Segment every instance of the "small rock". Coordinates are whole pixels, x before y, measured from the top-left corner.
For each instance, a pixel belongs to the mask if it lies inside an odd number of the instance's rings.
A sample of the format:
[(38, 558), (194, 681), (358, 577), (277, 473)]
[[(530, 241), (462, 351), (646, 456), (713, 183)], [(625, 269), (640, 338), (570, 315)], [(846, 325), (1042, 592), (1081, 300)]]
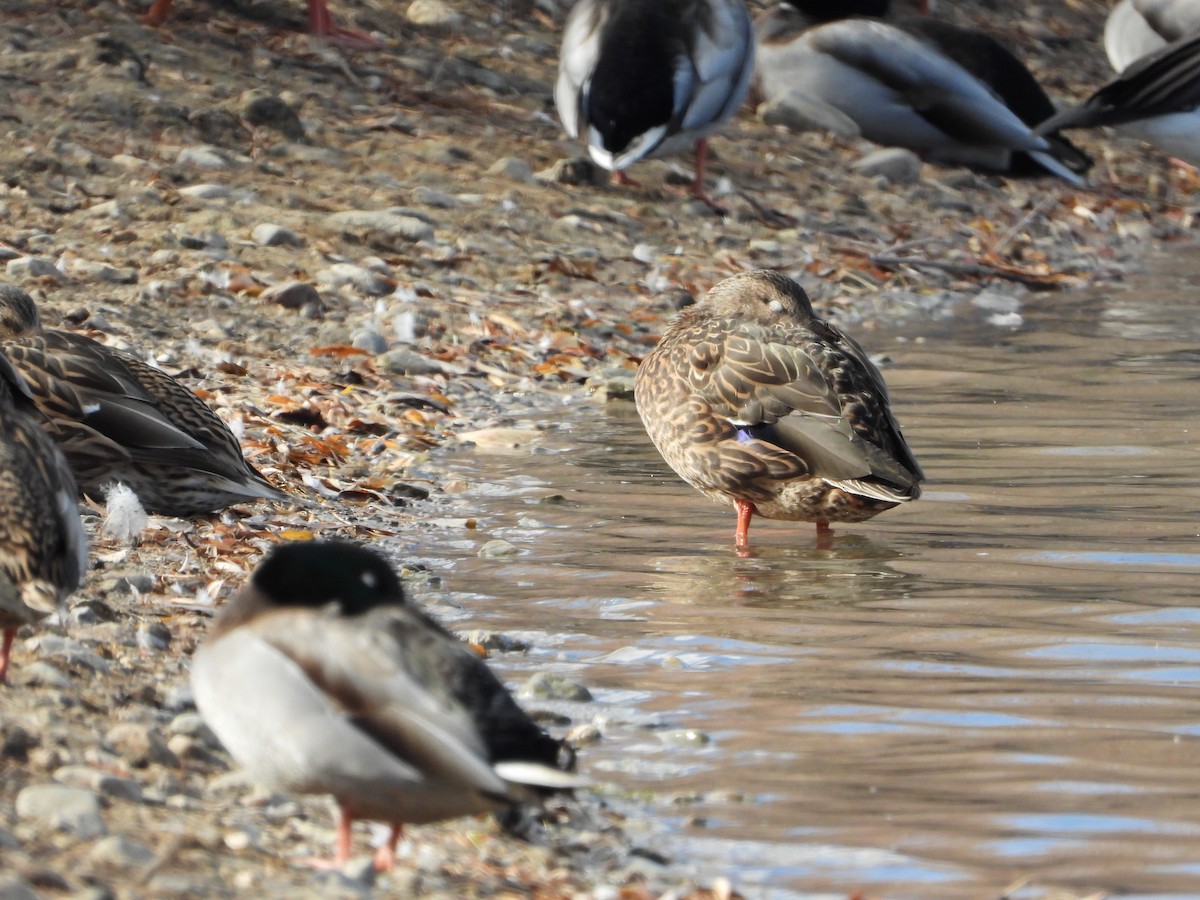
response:
[(363, 329), (354, 334), (351, 341), (352, 346), (364, 350), (373, 355), (378, 355), (385, 352), (388, 348), (388, 340), (372, 329)]
[(589, 376), (585, 383), (589, 393), (599, 394), (606, 400), (632, 400), (634, 396), (635, 374), (632, 370), (615, 367), (608, 367)]
[(182, 228), (172, 228), (179, 246), (185, 249), (198, 250), (228, 250), (228, 240), (218, 232), (212, 231), (205, 233), (195, 232)]
[(252, 89), (242, 93), (236, 101), (235, 111), (248, 123), (253, 126), (270, 128), (281, 133), (290, 140), (302, 140), (305, 135), (304, 129), (296, 110), (279, 96), (264, 89)]
[(230, 850), (237, 852), (247, 849), (252, 846), (253, 842), (252, 836), (246, 831), (240, 829), (228, 833), (224, 835), (223, 840), (224, 845)]
[(65, 690), (72, 686), (72, 681), (61, 670), (50, 664), (39, 660), (22, 667), (21, 671), (24, 678), (28, 684)]
[(594, 723), (583, 723), (569, 730), (564, 738), (573, 746), (580, 746), (598, 743), (602, 738), (602, 730)]
[(101, 814), (99, 798), (93, 791), (56, 784), (29, 785), (17, 794), (15, 808), (19, 819), (39, 821), (57, 830), (64, 830), (85, 839), (96, 838), (105, 834), (106, 830)]
[(265, 290), (260, 296), (262, 300), (279, 305), (287, 309), (314, 308), (318, 310), (323, 310), (325, 305), (319, 292), (315, 286), (306, 282), (294, 281), (288, 281), (273, 286)]
[(406, 10), (405, 16), (412, 24), (428, 27), (455, 28), (463, 24), (463, 16), (457, 11), (441, 0), (413, 0)]
[(6, 264), (6, 272), (10, 277), (19, 278), (29, 278), (50, 277), (56, 280), (62, 280), (63, 274), (52, 262), (40, 257), (25, 256), (10, 260)]
[(563, 700), (577, 702), (591, 702), (593, 698), (589, 691), (581, 682), (560, 674), (545, 672), (539, 672), (533, 676), (520, 687), (518, 694), (519, 698), (542, 700)]
[(117, 616), (109, 606), (101, 601), (93, 598), (85, 598), (77, 603), (73, 604), (68, 613), (68, 622), (70, 626), (89, 627), (116, 620)]
[(387, 351), (379, 357), (379, 362), (384, 369), (391, 374), (406, 375), (417, 375), (434, 374), (443, 371), (442, 367), (437, 361), (429, 359), (410, 349), (401, 347)]
[(460, 206), (459, 201), (450, 194), (425, 186), (417, 186), (412, 193), (412, 198), (416, 202), (432, 208), (441, 209), (454, 209)]
[(478, 629), (461, 635), (462, 639), (468, 643), (476, 645), (490, 651), (511, 652), (521, 652), (529, 650), (531, 645), (527, 642), (502, 633)]
[(191, 688), (190, 681), (184, 679), (173, 684), (167, 689), (162, 701), (162, 708), (172, 712), (195, 709), (194, 695)]
[(701, 747), (710, 744), (710, 738), (702, 732), (692, 729), (673, 729), (656, 732), (657, 737), (664, 743), (675, 746)]
[(181, 734), (191, 738), (214, 750), (222, 748), (220, 742), (199, 713), (190, 712), (178, 715), (170, 722), (168, 729), (172, 735)]
[(125, 835), (115, 834), (97, 841), (88, 852), (88, 859), (96, 866), (119, 868), (131, 868), (145, 866), (155, 858), (155, 853), (146, 845)]
[(54, 777), (56, 781), (69, 786), (83, 788), (104, 795), (135, 802), (142, 802), (142, 785), (133, 779), (120, 777), (90, 766), (76, 765), (68, 765), (54, 770)]
[(108, 663), (96, 653), (76, 640), (52, 634), (40, 634), (26, 642), (26, 646), (35, 651), (40, 655), (61, 658), (71, 665), (79, 665), (98, 673), (107, 674), (109, 667)]
[(317, 281), (334, 289), (348, 285), (358, 292), (372, 296), (384, 296), (392, 292), (394, 285), (393, 279), (365, 267), (350, 263), (337, 263), (317, 273)]
[(109, 283), (122, 284), (136, 284), (138, 280), (138, 272), (131, 268), (118, 268), (102, 263), (76, 258), (71, 260), (68, 267), (71, 275), (80, 279), (90, 279)]
[(38, 737), (15, 723), (0, 721), (0, 756), (19, 761), (25, 761), (28, 757), (29, 751), (38, 745), (39, 741)]
[(0, 900), (40, 900), (39, 896), (26, 881), (16, 874), (0, 874)]
[(153, 592), (156, 584), (156, 577), (153, 572), (127, 572), (116, 579), (112, 589), (119, 594), (132, 594), (139, 595)]
[(503, 157), (495, 162), (488, 170), (488, 174), (501, 175), (511, 180), (526, 183), (534, 181), (533, 170), (527, 161), (514, 157)]
[(175, 754), (169, 749), (161, 736), (149, 726), (139, 723), (128, 722), (113, 726), (104, 736), (104, 743), (128, 765), (135, 768), (143, 768), (152, 763), (174, 768), (180, 764)]
[(911, 184), (920, 181), (921, 167), (920, 158), (913, 152), (904, 148), (888, 147), (867, 154), (853, 163), (850, 167), (864, 176), (880, 176), (890, 182), (901, 184)]
[(216, 148), (207, 146), (187, 147), (182, 149), (177, 156), (177, 162), (182, 165), (190, 165), (198, 168), (217, 169), (225, 169), (230, 168), (230, 162), (222, 151)]
[(486, 542), (480, 548), (477, 555), (484, 558), (497, 558), (518, 555), (523, 551), (508, 541), (498, 539)]
[(535, 178), (540, 181), (561, 184), (570, 186), (581, 185), (601, 186), (608, 183), (611, 178), (611, 173), (597, 165), (589, 157), (579, 156), (559, 160), (551, 167), (535, 173)]
[(191, 198), (208, 200), (227, 199), (232, 195), (229, 186), (213, 183), (202, 183), (178, 189), (178, 193), (183, 196)]
[(295, 232), (282, 226), (268, 223), (262, 223), (253, 228), (252, 239), (261, 246), (282, 246), (301, 247), (305, 244), (303, 238)]
[(331, 214), (323, 221), (327, 228), (381, 250), (405, 249), (413, 242), (431, 240), (434, 236), (434, 229), (429, 223), (415, 216), (401, 214), (387, 210), (351, 210)]
[(171, 644), (171, 634), (168, 628), (160, 622), (152, 621), (139, 623), (136, 634), (136, 639), (138, 647), (143, 650), (151, 651), (166, 650)]
[(828, 131), (841, 138), (852, 139), (860, 135), (860, 130), (855, 121), (836, 108), (816, 100), (799, 90), (794, 90), (780, 97), (772, 98), (758, 107), (757, 114), (762, 121), (769, 125), (780, 125), (794, 132), (817, 131)]

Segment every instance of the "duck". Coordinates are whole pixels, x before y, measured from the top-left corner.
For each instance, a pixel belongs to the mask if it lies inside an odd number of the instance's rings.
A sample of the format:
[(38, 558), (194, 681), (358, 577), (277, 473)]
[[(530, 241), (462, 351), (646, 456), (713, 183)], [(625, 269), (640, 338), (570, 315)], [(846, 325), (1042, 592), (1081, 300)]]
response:
[[(309, 33), (345, 47), (359, 49), (375, 49), (381, 46), (379, 41), (367, 34), (342, 28), (334, 24), (333, 19), (324, 0), (308, 0), (308, 29)], [(173, 0), (155, 0), (141, 19), (146, 24), (157, 26), (165, 23), (169, 16), (173, 5)]]
[(793, 0), (766, 8), (756, 20), (758, 88), (767, 102), (825, 108), (836, 122), (848, 120), (862, 137), (882, 145), (907, 148), (934, 162), (1017, 177), (1053, 175), (1079, 187), (1093, 161), (1059, 134), (1034, 132), (1034, 127), (1057, 112), (1054, 104), (1022, 62), (990, 36), (923, 16), (891, 16), (887, 18), (846, 18), (853, 14), (881, 16), (890, 11), (888, 2), (831, 3), (820, 0)]
[(177, 517), (195, 516), (248, 500), (290, 500), (244, 458), (239, 442), (225, 423), (193, 392), (168, 375), (133, 356), (76, 333), (43, 328), (37, 306), (29, 294), (12, 283), (0, 285), (0, 346), (29, 386), (43, 427), (56, 440), (72, 469), (80, 491), (97, 498), (107, 484), (116, 481), (128, 485), (148, 512)]
[(37, 412), (30, 388), (7, 356), (0, 351), (0, 456), (0, 684), (6, 681), (13, 642), (21, 627), (35, 623), (49, 612), (64, 617), (66, 598), (80, 586), (88, 566), (87, 543), (77, 502), (78, 488), (63, 453), (36, 421)]
[(559, 117), (570, 138), (582, 138), (594, 163), (613, 173), (618, 183), (635, 184), (624, 172), (635, 163), (648, 157), (668, 155), (695, 146), (695, 172), (691, 193), (709, 203), (703, 182), (708, 152), (707, 136), (735, 114), (748, 92), (754, 65), (753, 26), (744, 0), (578, 0), (564, 26), (554, 98)]
[(1200, 0), (1120, 0), (1110, 12), (1106, 20), (1103, 37), (1106, 54), (1114, 71), (1121, 73), (1137, 60), (1200, 29)]
[(648, 435), (667, 463), (682, 479), (713, 500), (734, 506), (737, 516), (735, 547), (748, 549), (751, 517), (814, 522), (820, 541), (832, 522), (859, 522), (919, 497), (923, 474), (891, 412), (888, 392), (881, 374), (858, 343), (816, 316), (804, 288), (785, 275), (774, 270), (755, 270), (724, 279), (695, 304), (684, 308), (640, 365), (635, 376), (635, 403)]
[(339, 810), (334, 859), (305, 861), (318, 868), (342, 867), (351, 856), (351, 828), (356, 818), (388, 823), (391, 834), (374, 859), (377, 870), (386, 871), (395, 865), (395, 849), (405, 824), (419, 824), (538, 802), (546, 793), (583, 787), (588, 782), (574, 773), (575, 755), (568, 745), (549, 736), (519, 705), (480, 656), (407, 599), (395, 570), (380, 553), (362, 544), (339, 540), (279, 543), (258, 565), (246, 586), (222, 609), (192, 659), (191, 681), (198, 710), (231, 755), (255, 780), (270, 789), (294, 794), (331, 794)]
[(1063, 110), (1041, 125), (1038, 129), (1059, 130), (1105, 126), (1115, 126), (1122, 132), (1151, 143), (1167, 154), (1194, 167), (1200, 166), (1200, 32), (1169, 44), (1136, 61), (1115, 78), (1097, 90), (1080, 105)]

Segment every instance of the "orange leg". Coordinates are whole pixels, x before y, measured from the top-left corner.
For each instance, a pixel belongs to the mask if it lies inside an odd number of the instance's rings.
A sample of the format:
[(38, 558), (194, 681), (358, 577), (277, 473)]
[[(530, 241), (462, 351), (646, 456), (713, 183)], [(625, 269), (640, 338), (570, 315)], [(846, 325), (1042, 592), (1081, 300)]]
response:
[(148, 25), (160, 25), (164, 23), (168, 17), (172, 4), (172, 0), (155, 0), (141, 20)]
[(636, 181), (629, 176), (622, 170), (614, 170), (612, 174), (612, 180), (614, 184), (622, 186), (635, 187), (640, 187), (640, 183)]
[(708, 152), (708, 139), (702, 138), (697, 142), (695, 150), (695, 175), (691, 190), (692, 195), (708, 206), (715, 212), (721, 215), (727, 215), (729, 210), (709, 197), (704, 189), (705, 171)]
[(324, 858), (308, 858), (299, 860), (300, 864), (318, 870), (332, 870), (341, 869), (351, 858), (352, 828), (354, 817), (353, 813), (340, 805), (336, 829), (335, 855), (332, 859)]
[(3, 632), (3, 636), (0, 640), (0, 684), (4, 683), (10, 660), (11, 648), (17, 632), (17, 628), (6, 628)]
[(356, 49), (375, 49), (381, 46), (380, 42), (364, 33), (341, 28), (335, 25), (329, 12), (325, 0), (309, 0), (308, 11), (309, 33), (324, 37), (329, 42)]
[(387, 872), (392, 870), (396, 863), (396, 848), (403, 833), (403, 824), (393, 823), (386, 843), (380, 847), (375, 856), (374, 863), (375, 869), (380, 872)]
[(831, 550), (833, 545), (832, 539), (834, 535), (828, 522), (822, 521), (816, 522), (816, 548), (819, 550)]
[(735, 545), (740, 551), (749, 547), (749, 539), (748, 535), (751, 519), (757, 511), (753, 503), (742, 499), (735, 500), (738, 518), (735, 539)]

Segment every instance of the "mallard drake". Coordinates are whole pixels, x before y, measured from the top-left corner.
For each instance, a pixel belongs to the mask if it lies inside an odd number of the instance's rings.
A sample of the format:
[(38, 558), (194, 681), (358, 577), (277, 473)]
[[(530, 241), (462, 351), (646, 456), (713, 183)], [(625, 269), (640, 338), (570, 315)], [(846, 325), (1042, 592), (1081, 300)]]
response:
[(374, 551), (346, 541), (282, 543), (263, 560), (244, 589), (223, 609), (193, 660), (192, 681), (197, 707), (231, 754), (256, 780), (276, 790), (308, 794), (332, 794), (339, 808), (336, 856), (328, 866), (341, 866), (350, 857), (351, 825), (357, 817), (390, 823), (391, 837), (375, 859), (379, 870), (391, 868), (403, 823), (419, 824), (531, 802), (543, 792), (579, 787), (586, 782), (570, 772), (574, 753), (532, 721), (478, 655), (407, 600), (392, 567)]
[(1114, 6), (1106, 20), (1104, 32), (1104, 46), (1111, 65), (1119, 74), (1137, 60), (1200, 29), (1200, 0), (1122, 0)]
[(856, 13), (882, 15), (887, 3), (831, 3), (820, 0), (794, 0), (770, 7), (756, 19), (758, 84), (766, 101), (832, 109), (836, 120), (849, 119), (862, 137), (879, 144), (908, 148), (934, 162), (1015, 176), (1053, 174), (1073, 184), (1084, 184), (1080, 175), (1092, 165), (1089, 157), (1059, 135), (1034, 133), (1033, 128), (1054, 113), (1056, 108), (1022, 62), (988, 35), (921, 16), (888, 17), (887, 21), (847, 17)]
[(1039, 127), (1050, 130), (1105, 126), (1117, 126), (1120, 131), (1151, 143), (1163, 151), (1194, 166), (1200, 166), (1200, 33), (1167, 45), (1135, 62), (1078, 106), (1061, 111)]
[(624, 170), (641, 159), (675, 152), (696, 145), (694, 193), (703, 199), (707, 135), (735, 113), (748, 92), (753, 66), (753, 28), (744, 0), (578, 0), (565, 25), (554, 97), (559, 116), (571, 138), (583, 137), (593, 160), (625, 182)]
[[(309, 33), (348, 47), (362, 49), (373, 49), (381, 46), (379, 42), (369, 35), (356, 31), (345, 29), (335, 25), (325, 0), (308, 0), (308, 29)], [(174, 0), (154, 0), (142, 19), (147, 25), (162, 25), (168, 19)]]
[(35, 421), (36, 410), (28, 386), (6, 355), (0, 352), (0, 565), (0, 684), (5, 680), (13, 642), (20, 627), (35, 622), (46, 613), (63, 612), (66, 597), (79, 586), (87, 567), (87, 544), (76, 499), (78, 490), (63, 454)]
[(98, 497), (104, 485), (118, 480), (134, 491), (148, 512), (187, 517), (251, 499), (290, 499), (274, 487), (243, 457), (240, 445), (225, 423), (193, 392), (163, 372), (126, 353), (105, 346), (85, 336), (59, 330), (43, 330), (36, 305), (28, 294), (11, 284), (0, 284), (0, 345), (28, 383), (45, 429), (60, 444), (81, 490)]
[(635, 404), (651, 439), (674, 472), (711, 499), (735, 505), (738, 516), (736, 545), (746, 548), (751, 516), (815, 522), (820, 535), (831, 522), (858, 522), (919, 496), (923, 475), (890, 411), (888, 394), (880, 372), (855, 341), (816, 316), (802, 287), (778, 272), (761, 270), (737, 275), (718, 283), (699, 303), (683, 309), (636, 372)]

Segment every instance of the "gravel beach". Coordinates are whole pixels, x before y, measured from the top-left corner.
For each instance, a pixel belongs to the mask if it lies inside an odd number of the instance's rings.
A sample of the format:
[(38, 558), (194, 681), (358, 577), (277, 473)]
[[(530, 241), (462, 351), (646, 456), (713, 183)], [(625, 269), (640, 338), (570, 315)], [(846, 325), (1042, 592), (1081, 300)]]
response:
[[(1071, 289), (1123, 277), (1172, 244), (1193, 246), (1195, 175), (1134, 141), (1081, 131), (1071, 137), (1097, 160), (1086, 190), (1050, 180), (1012, 181), (874, 155), (878, 147), (765, 125), (749, 105), (713, 138), (708, 188), (727, 216), (686, 196), (690, 157), (647, 162), (632, 171), (640, 186), (611, 187), (561, 132), (551, 98), (563, 8), (550, 0), (479, 6), (455, 0), (334, 3), (340, 23), (377, 34), (381, 50), (341, 50), (301, 34), (302, 3), (238, 5), (179, 0), (166, 27), (143, 26), (137, 2), (0, 2), (0, 276), (36, 297), (47, 326), (74, 329), (151, 361), (192, 388), (237, 429), (249, 459), (297, 503), (244, 505), (192, 521), (157, 517), (131, 542), (98, 502), (85, 509), (94, 567), (73, 600), (67, 627), (23, 630), (0, 702), (0, 897), (347, 896), (363, 895), (674, 897), (730, 896), (737, 884), (696, 885), (627, 835), (606, 794), (553, 801), (539, 820), (469, 819), (411, 830), (397, 871), (375, 878), (360, 834), (360, 858), (343, 873), (314, 873), (288, 860), (328, 851), (334, 822), (324, 799), (275, 796), (247, 784), (195, 712), (186, 665), (212, 614), (275, 541), (316, 536), (392, 538), (459, 512), (436, 451), (468, 439), (484, 449), (528, 438), (512, 424), (546, 396), (587, 393), (595, 402), (629, 403), (635, 368), (679, 305), (728, 275), (753, 267), (780, 268), (803, 283), (819, 310), (878, 352), (888, 323), (951, 316), (965, 297)], [(1111, 76), (1098, 41), (1107, 7), (1096, 0), (1026, 4), (999, 0), (938, 13), (990, 31), (1022, 55), (1058, 102), (1078, 101)], [(552, 723), (583, 742), (596, 730), (583, 719)], [(494, 636), (493, 658), (505, 657), (503, 636)]]

